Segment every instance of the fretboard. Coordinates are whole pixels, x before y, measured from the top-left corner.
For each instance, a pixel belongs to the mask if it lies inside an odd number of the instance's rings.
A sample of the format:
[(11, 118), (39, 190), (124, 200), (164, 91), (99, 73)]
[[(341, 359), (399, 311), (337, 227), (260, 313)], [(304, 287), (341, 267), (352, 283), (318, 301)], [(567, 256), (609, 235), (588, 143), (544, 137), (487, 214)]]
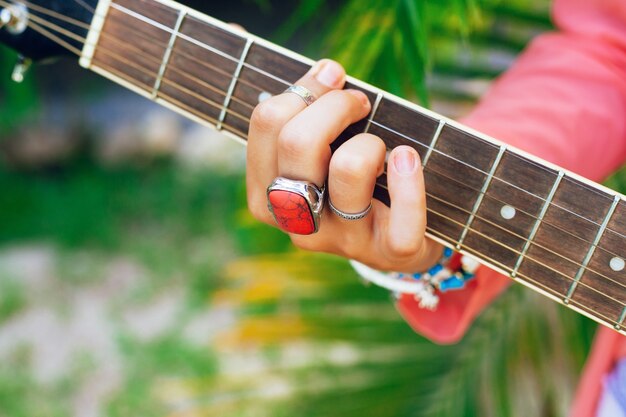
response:
[[(347, 87), (365, 91), (373, 104), (370, 116), (347, 129), (332, 146), (336, 148), (355, 134), (369, 132), (382, 138), (390, 149), (400, 145), (412, 146), (421, 155), (427, 185), (428, 235), (446, 245), (477, 258), (485, 264), (555, 300), (625, 334), (626, 304), (626, 202), (623, 196), (472, 130), (458, 123), (354, 79), (349, 79)], [(239, 32), (223, 23), (168, 0), (100, 0), (80, 64), (200, 123), (212, 126), (245, 143), (250, 118), (254, 107), (265, 98), (281, 93), (311, 68), (312, 61), (256, 37)], [(378, 179), (374, 197), (389, 205), (385, 174)]]

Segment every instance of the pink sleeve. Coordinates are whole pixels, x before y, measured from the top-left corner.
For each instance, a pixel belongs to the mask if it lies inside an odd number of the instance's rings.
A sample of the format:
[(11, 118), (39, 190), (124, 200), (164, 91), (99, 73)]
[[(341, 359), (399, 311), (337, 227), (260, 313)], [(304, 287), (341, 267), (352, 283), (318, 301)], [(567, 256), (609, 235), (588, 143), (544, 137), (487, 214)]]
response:
[[(601, 180), (621, 165), (626, 159), (626, 0), (555, 0), (553, 8), (554, 19), (559, 31), (542, 35), (532, 42), (513, 67), (496, 82), (472, 113), (462, 121), (469, 126), (593, 180)], [(485, 306), (506, 288), (510, 280), (486, 268), (480, 268), (477, 277), (465, 290), (443, 295), (438, 309), (434, 312), (419, 309), (414, 300), (406, 296), (399, 301), (398, 310), (416, 331), (439, 343), (451, 343), (459, 340), (473, 320)]]

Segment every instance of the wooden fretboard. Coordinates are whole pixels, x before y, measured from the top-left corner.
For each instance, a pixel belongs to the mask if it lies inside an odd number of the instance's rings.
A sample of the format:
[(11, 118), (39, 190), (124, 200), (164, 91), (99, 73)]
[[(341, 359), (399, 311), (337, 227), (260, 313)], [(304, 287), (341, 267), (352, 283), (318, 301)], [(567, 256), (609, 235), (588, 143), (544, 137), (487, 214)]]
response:
[[(555, 300), (625, 334), (623, 327), (626, 316), (626, 202), (623, 196), (471, 130), (457, 123), (351, 78), (347, 87), (364, 91), (373, 103), (372, 112), (367, 118), (349, 127), (334, 143), (335, 148), (355, 134), (369, 132), (382, 138), (390, 149), (401, 144), (412, 146), (422, 157), (428, 192), (428, 235), (443, 243), (478, 258), (484, 263)], [(238, 32), (223, 23), (168, 0), (100, 0), (80, 64), (196, 121), (213, 126), (244, 142), (252, 110), (263, 98), (281, 93), (311, 67), (312, 61), (252, 36)], [(389, 205), (385, 174), (378, 179), (374, 197)]]

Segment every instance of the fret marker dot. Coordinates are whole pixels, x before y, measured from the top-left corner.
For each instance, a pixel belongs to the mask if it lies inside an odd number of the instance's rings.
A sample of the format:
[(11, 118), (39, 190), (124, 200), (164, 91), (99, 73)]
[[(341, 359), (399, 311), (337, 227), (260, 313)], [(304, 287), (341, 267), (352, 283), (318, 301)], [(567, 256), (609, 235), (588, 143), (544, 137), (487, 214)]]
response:
[(623, 259), (619, 257), (615, 257), (610, 260), (610, 266), (613, 271), (619, 272), (623, 270), (626, 266), (626, 261)]
[(272, 97), (272, 94), (268, 93), (270, 92), (263, 91), (259, 94), (258, 98), (258, 102), (260, 103)]
[(516, 209), (510, 205), (506, 205), (501, 208), (501, 209), (500, 213), (503, 218), (507, 220), (510, 220), (514, 218), (516, 214)]

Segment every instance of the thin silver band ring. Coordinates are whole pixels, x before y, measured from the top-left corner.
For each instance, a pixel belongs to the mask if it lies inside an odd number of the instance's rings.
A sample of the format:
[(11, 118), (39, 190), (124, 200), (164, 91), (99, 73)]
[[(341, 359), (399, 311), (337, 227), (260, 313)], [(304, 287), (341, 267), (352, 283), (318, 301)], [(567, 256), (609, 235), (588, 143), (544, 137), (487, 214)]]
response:
[(356, 213), (347, 213), (342, 211), (338, 209), (334, 206), (329, 197), (328, 199), (329, 207), (333, 213), (342, 218), (346, 220), (359, 220), (365, 218), (370, 212), (372, 208), (372, 204), (371, 201), (367, 208), (360, 212)]
[(299, 85), (293, 85), (285, 90), (285, 93), (293, 93), (299, 96), (304, 101), (307, 106), (309, 106), (315, 102), (316, 98), (314, 94), (311, 91), (304, 87)]

